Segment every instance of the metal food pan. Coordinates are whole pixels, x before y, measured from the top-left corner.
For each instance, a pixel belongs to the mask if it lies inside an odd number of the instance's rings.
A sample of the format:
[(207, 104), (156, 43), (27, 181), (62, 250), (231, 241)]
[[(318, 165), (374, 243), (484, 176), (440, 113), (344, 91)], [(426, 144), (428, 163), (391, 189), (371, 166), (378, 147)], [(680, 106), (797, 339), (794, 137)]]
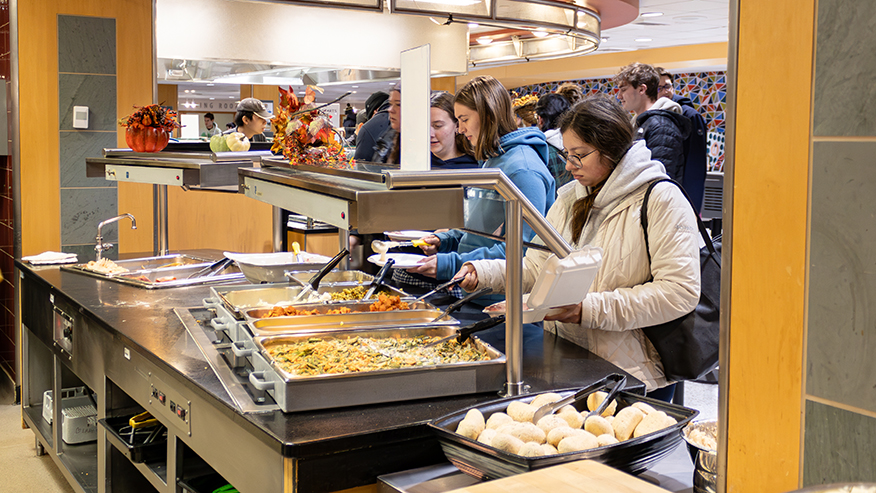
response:
[[(329, 272), (322, 280), (321, 283), (369, 283), (374, 279), (373, 276), (361, 271), (351, 270), (341, 271), (343, 270)], [(302, 271), (290, 272), (290, 276), (302, 284), (307, 282), (319, 271), (315, 270), (310, 270), (306, 271)]]
[[(464, 472), (480, 479), (496, 479), (582, 459), (591, 459), (632, 474), (639, 474), (670, 453), (681, 441), (681, 431), (700, 411), (622, 391), (617, 394), (618, 411), (637, 402), (643, 402), (677, 420), (676, 424), (650, 434), (590, 450), (539, 457), (526, 457), (502, 451), (455, 433), (459, 423), (470, 409), (479, 409), (486, 419), (495, 412), (504, 412), (512, 401), (530, 402), (538, 393), (501, 399), (458, 411), (437, 419), (428, 424), (436, 433), (448, 460)], [(573, 405), (580, 411), (586, 410), (586, 399), (582, 399)], [(574, 394), (576, 390), (553, 391), (564, 397)]]
[[(359, 328), (381, 328), (405, 325), (422, 327), (427, 326), (454, 326), (459, 324), (458, 320), (447, 315), (438, 322), (432, 322), (442, 311), (425, 303), (418, 303), (414, 309), (377, 312), (364, 311), (344, 314), (327, 314), (262, 318), (253, 319), (247, 314), (248, 324), (253, 334), (257, 336), (264, 336), (285, 333), (297, 333), (315, 330), (351, 330)], [(355, 304), (354, 302), (326, 305), (298, 305), (299, 308), (319, 307), (324, 311), (346, 305)]]
[(111, 279), (117, 282), (133, 285), (149, 289), (157, 289), (198, 285), (224, 283), (243, 280), (244, 276), (236, 266), (232, 264), (209, 276), (201, 275), (190, 278), (189, 277), (202, 271), (207, 264), (193, 264), (184, 266), (151, 270), (146, 270), (130, 273), (117, 274)]
[(253, 338), (259, 357), (270, 365), (270, 370), (252, 372), (250, 382), (255, 386), (270, 393), (284, 412), (291, 412), (342, 407), (484, 392), (497, 392), (501, 389), (505, 379), (505, 356), (494, 348), (474, 336), (471, 341), (490, 354), (491, 360), (341, 374), (328, 374), (301, 377), (290, 374), (280, 369), (268, 354), (268, 349), (279, 344), (292, 343), (314, 338), (329, 339), (355, 337), (388, 338), (414, 337), (422, 335), (443, 337), (455, 333), (455, 327), (433, 327), (397, 328), (360, 330), (339, 333), (322, 331), (313, 331), (296, 335), (291, 334)]
[(183, 266), (196, 266), (205, 267), (213, 262), (213, 260), (184, 254), (173, 254), (171, 255), (148, 257), (114, 261), (115, 264), (126, 269), (127, 272), (112, 274), (107, 274), (94, 271), (87, 268), (87, 263), (69, 265), (60, 267), (65, 270), (74, 271), (103, 278), (111, 278), (117, 276), (132, 274), (136, 272), (151, 271), (162, 271)]
[[(220, 301), (238, 318), (243, 319), (245, 311), (257, 308), (271, 307), (278, 304), (288, 305), (297, 297), (303, 288), (299, 286), (282, 283), (269, 285), (255, 285), (212, 288), (214, 298)], [(317, 292), (318, 295), (339, 292), (352, 287), (360, 286), (362, 284), (330, 284), (321, 285)], [(393, 295), (404, 297), (409, 296), (402, 291), (389, 286), (382, 286), (379, 291), (388, 291)], [(346, 302), (346, 300), (329, 300), (325, 303), (337, 304)], [(294, 305), (320, 303), (305, 301)]]

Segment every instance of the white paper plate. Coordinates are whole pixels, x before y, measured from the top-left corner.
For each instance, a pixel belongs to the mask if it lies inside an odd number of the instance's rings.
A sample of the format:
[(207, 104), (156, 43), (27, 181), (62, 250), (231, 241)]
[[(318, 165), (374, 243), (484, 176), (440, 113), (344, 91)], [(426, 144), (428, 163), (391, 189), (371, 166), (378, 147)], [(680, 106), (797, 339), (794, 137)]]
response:
[(410, 230), (405, 230), (403, 231), (388, 231), (383, 233), (391, 240), (394, 241), (411, 241), (419, 239), (429, 235), (434, 234), (430, 231)]
[[(419, 260), (421, 260), (427, 257), (424, 255), (401, 253), (387, 253), (386, 256), (387, 259), (391, 258), (396, 261), (392, 267), (394, 269), (408, 269), (416, 267), (420, 264)], [(380, 254), (375, 254), (368, 257), (368, 261), (382, 267), (385, 263), (385, 261), (380, 259)]]

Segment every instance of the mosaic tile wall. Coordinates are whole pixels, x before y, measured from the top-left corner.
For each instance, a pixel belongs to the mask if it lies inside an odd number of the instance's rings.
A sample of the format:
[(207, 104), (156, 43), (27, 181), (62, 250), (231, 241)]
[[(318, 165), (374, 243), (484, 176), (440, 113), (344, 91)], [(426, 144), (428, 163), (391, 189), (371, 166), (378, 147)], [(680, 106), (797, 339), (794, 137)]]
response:
[[(709, 133), (708, 137), (709, 151), (709, 171), (723, 171), (726, 98), (726, 72), (722, 71), (687, 73), (675, 74), (675, 93), (690, 98), (694, 106), (705, 119)], [(582, 79), (566, 81), (559, 81), (521, 86), (510, 90), (520, 96), (528, 94), (544, 95), (556, 90), (558, 86), (566, 82), (572, 82), (581, 86), (586, 94), (604, 93), (616, 96), (618, 89), (611, 78), (600, 78), (598, 79)]]

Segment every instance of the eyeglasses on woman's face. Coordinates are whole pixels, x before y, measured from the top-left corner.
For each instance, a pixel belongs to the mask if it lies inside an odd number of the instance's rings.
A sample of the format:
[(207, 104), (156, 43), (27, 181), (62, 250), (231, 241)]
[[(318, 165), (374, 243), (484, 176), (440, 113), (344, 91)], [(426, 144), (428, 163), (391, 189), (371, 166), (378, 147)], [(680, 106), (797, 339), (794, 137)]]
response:
[(562, 151), (562, 154), (565, 158), (574, 168), (579, 169), (583, 168), (583, 159), (597, 151), (596, 149), (591, 151), (584, 154), (575, 154)]

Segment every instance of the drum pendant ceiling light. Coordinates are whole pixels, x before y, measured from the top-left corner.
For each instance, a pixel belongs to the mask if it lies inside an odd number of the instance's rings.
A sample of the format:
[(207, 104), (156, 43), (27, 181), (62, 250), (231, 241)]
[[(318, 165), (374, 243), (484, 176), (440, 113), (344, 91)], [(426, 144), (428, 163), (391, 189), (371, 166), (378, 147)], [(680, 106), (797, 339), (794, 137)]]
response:
[[(469, 48), (469, 65), (474, 67), (505, 64), (523, 61), (551, 59), (582, 55), (596, 50), (600, 42), (602, 28), (626, 24), (638, 16), (638, 0), (427, 0), (389, 0), (391, 13), (422, 15), (430, 16), (435, 23), (448, 25), (455, 23), (477, 24), (478, 33), (472, 33)], [(605, 17), (607, 12), (610, 18), (607, 26)]]

